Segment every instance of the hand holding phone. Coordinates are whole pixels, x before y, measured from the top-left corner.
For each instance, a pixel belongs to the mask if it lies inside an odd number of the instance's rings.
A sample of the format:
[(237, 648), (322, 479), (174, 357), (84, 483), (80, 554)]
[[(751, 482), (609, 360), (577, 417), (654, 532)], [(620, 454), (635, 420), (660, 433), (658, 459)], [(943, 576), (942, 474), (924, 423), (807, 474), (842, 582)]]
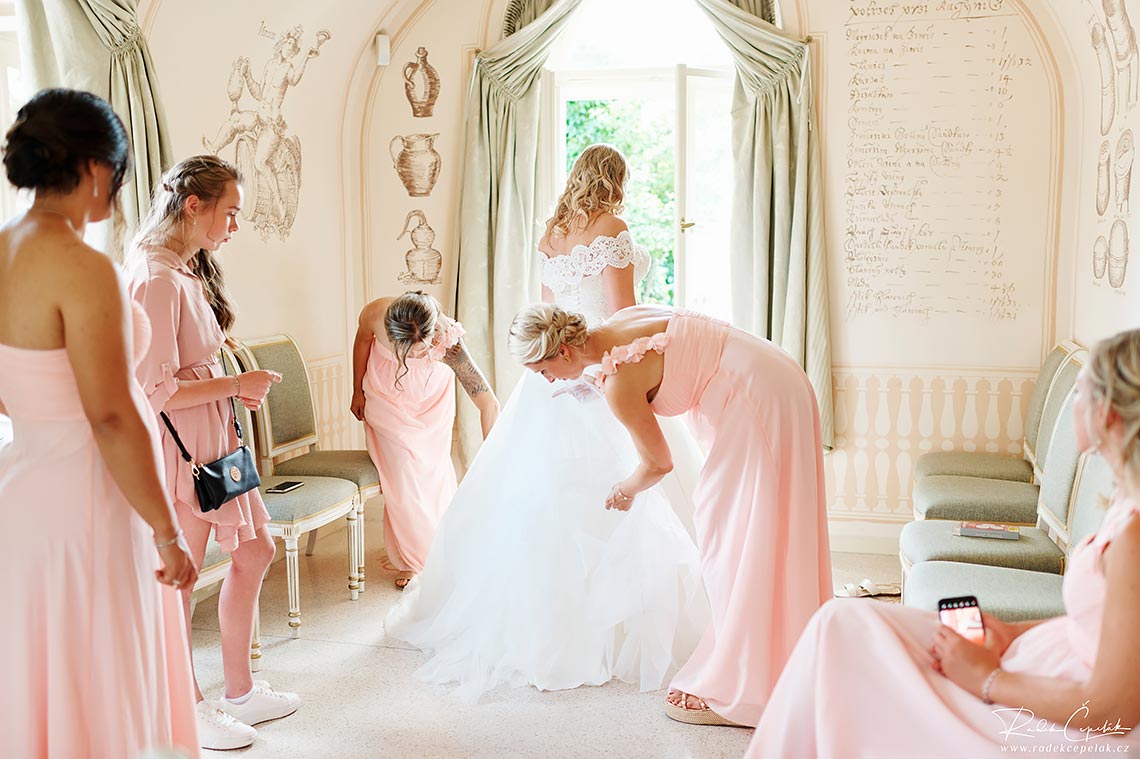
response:
[(963, 596), (941, 599), (938, 604), (939, 617), (942, 624), (954, 630), (969, 641), (978, 645), (985, 645), (985, 628), (976, 597), (972, 596)]

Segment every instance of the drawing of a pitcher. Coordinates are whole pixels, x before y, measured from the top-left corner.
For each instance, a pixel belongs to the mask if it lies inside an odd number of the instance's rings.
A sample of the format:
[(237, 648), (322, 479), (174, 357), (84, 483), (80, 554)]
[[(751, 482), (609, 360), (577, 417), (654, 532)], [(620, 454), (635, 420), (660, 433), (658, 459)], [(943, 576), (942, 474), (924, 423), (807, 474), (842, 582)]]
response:
[(390, 151), (394, 167), (410, 197), (424, 197), (429, 196), (438, 178), (442, 158), (434, 148), (434, 141), (440, 134), (428, 134), (421, 133), (394, 137), (390, 143)]

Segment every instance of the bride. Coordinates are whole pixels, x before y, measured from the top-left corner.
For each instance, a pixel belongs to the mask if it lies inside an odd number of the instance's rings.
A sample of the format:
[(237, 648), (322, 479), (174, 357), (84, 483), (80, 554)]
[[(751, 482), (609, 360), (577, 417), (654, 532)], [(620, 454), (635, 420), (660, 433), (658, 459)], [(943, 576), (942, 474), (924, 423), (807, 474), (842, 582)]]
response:
[[(674, 471), (661, 484), (639, 495), (628, 513), (604, 509), (610, 485), (625, 476), (638, 460), (632, 440), (590, 383), (554, 384), (530, 372), (519, 382), (442, 517), (425, 566), (384, 621), (387, 636), (413, 644), (430, 655), (416, 675), (432, 683), (458, 683), (459, 694), (472, 699), (500, 684), (553, 690), (603, 684), (616, 677), (648, 691), (660, 688), (693, 651), (708, 621), (708, 605), (700, 579), (699, 559), (691, 535), (691, 485), (701, 458), (692, 439), (679, 429), (668, 435), (674, 452)], [(635, 301), (634, 285), (647, 274), (651, 260), (645, 248), (635, 244), (620, 214), (628, 168), (622, 153), (607, 145), (591, 145), (578, 158), (538, 247), (543, 256), (543, 298), (583, 314), (592, 327)]]

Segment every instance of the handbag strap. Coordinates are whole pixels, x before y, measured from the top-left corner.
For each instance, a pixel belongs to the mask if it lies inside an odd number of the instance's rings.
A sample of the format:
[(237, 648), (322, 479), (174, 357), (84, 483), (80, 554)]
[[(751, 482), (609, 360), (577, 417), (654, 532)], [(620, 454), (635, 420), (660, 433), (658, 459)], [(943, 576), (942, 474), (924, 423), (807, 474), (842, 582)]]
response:
[[(195, 468), (198, 466), (193, 462), (193, 458), (184, 445), (177, 432), (166, 413), (164, 411), (159, 413), (165, 425), (170, 432), (185, 461)], [(236, 413), (236, 407), (232, 395), (229, 399), (231, 406), (231, 410), (233, 423), (237, 436), (240, 445), (244, 445), (243, 432), (240, 424), (237, 420)]]

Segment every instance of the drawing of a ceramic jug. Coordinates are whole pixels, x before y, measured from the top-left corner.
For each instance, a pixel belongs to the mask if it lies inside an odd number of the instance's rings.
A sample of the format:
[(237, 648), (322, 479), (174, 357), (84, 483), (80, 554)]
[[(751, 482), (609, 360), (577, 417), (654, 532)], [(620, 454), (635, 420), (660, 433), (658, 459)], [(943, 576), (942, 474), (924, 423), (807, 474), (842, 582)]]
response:
[(440, 79), (436, 70), (427, 60), (428, 52), (426, 48), (420, 46), (416, 52), (416, 61), (408, 63), (404, 67), (403, 72), (406, 96), (412, 108), (413, 116), (421, 118), (432, 116), (434, 105), (439, 95)]
[[(410, 235), (413, 248), (407, 251), (405, 258), (407, 271), (399, 278), (403, 281), (414, 281), (422, 283), (435, 283), (442, 267), (442, 256), (438, 250), (431, 248), (436, 236), (433, 229), (428, 224), (423, 210), (416, 209), (408, 213), (402, 232), (397, 239), (401, 239), (406, 235)], [(411, 226), (412, 219), (417, 219), (416, 226)]]
[(1111, 228), (1107, 256), (1107, 271), (1109, 283), (1113, 288), (1122, 288), (1124, 284), (1129, 253), (1129, 238), (1127, 226), (1123, 220), (1117, 220)]
[(440, 134), (421, 134), (395, 136), (390, 143), (390, 152), (397, 174), (411, 197), (424, 197), (429, 196), (438, 178), (442, 158), (434, 148), (434, 141)]

